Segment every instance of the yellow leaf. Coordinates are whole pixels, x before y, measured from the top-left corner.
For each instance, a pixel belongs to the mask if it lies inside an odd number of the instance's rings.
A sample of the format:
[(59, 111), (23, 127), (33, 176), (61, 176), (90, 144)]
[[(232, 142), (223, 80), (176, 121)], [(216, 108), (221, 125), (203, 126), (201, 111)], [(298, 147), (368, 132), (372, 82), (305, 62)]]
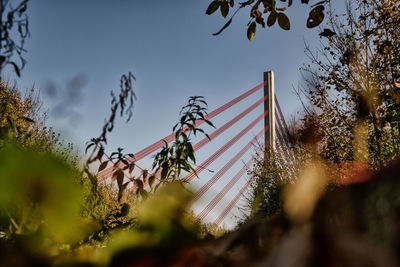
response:
[(253, 21), (248, 28), (247, 34), (247, 38), (251, 41), (254, 38), (256, 30), (256, 22)]

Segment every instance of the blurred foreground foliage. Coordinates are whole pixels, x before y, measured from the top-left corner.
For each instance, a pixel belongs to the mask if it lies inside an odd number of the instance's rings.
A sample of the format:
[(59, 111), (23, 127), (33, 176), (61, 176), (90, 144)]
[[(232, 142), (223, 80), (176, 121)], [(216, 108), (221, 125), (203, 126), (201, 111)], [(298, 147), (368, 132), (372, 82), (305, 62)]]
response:
[(175, 260), (175, 254), (188, 244), (207, 236), (208, 229), (187, 212), (191, 204), (192, 194), (179, 182), (169, 183), (162, 187), (153, 195), (138, 203), (134, 201), (118, 202), (105, 187), (99, 187), (97, 194), (103, 197), (91, 213), (87, 212), (87, 207), (93, 207), (88, 198), (93, 197), (90, 187), (84, 186), (81, 174), (77, 168), (67, 163), (61, 158), (54, 155), (23, 149), (17, 143), (10, 141), (0, 151), (0, 186), (1, 190), (0, 203), (0, 242), (2, 262), (8, 266), (60, 266), (85, 264), (89, 266), (95, 265), (126, 266), (130, 263), (153, 262), (156, 267)]
[[(132, 190), (124, 192), (120, 187), (123, 183), (117, 178), (117, 189), (113, 183), (98, 183), (90, 165), (95, 160), (103, 160), (101, 154), (105, 155), (106, 133), (112, 130), (116, 113), (124, 106), (126, 98), (133, 95), (124, 90), (132, 85), (124, 83), (119, 101), (112, 100), (118, 105), (113, 107), (111, 116), (98, 141), (82, 172), (76, 153), (70, 144), (65, 145), (60, 136), (45, 126), (46, 114), (41, 112), (39, 100), (33, 89), (23, 97), (17, 88), (11, 88), (7, 83), (2, 83), (0, 93), (1, 122), (0, 151), (0, 245), (2, 263), (6, 266), (74, 266), (78, 265), (93, 266), (118, 266), (133, 259), (146, 261), (150, 259), (162, 264), (168, 259), (172, 260), (174, 253), (186, 244), (208, 236), (210, 232), (219, 232), (217, 227), (203, 225), (188, 211), (191, 203), (192, 195), (179, 180), (175, 168), (182, 166), (191, 166), (185, 162), (171, 165), (163, 183), (154, 195), (140, 193)], [(181, 157), (179, 153), (186, 153), (184, 157), (194, 160), (193, 150), (185, 151), (192, 146), (189, 137), (192, 130), (203, 132), (200, 128), (187, 127), (193, 118), (197, 120), (206, 115), (205, 109), (197, 105), (197, 98), (193, 98), (187, 105), (188, 110), (181, 114), (188, 119), (181, 119), (181, 126), (177, 138), (184, 136), (183, 140), (174, 145), (174, 149), (169, 151), (169, 157)], [(199, 118), (193, 116), (190, 107), (198, 108)], [(156, 258), (152, 257), (155, 252), (162, 253), (163, 257)], [(123, 161), (116, 161), (113, 168), (118, 168)], [(113, 162), (113, 157), (108, 157), (107, 161)], [(132, 183), (134, 189), (138, 183)]]
[(258, 243), (250, 250), (259, 251), (255, 265), (276, 266), (399, 266), (400, 260), (399, 232), (400, 154), (399, 115), (400, 63), (400, 35), (398, 29), (400, 22), (400, 1), (378, 1), (347, 1), (345, 14), (337, 14), (329, 5), (326, 11), (327, 16), (319, 47), (306, 46), (306, 53), (311, 62), (302, 68), (305, 82), (297, 92), (303, 102), (305, 116), (291, 124), (286, 134), (290, 145), (287, 155), (267, 151), (268, 157), (257, 161), (249, 173), (256, 178), (252, 190), (247, 196), (250, 213), (235, 234), (238, 239), (236, 251), (246, 250), (246, 235), (251, 235), (253, 240), (258, 239)]
[[(265, 216), (271, 216), (269, 209), (275, 210), (273, 203), (280, 203), (282, 189), (286, 184), (301, 180), (305, 173), (309, 172), (311, 177), (316, 170), (327, 169), (330, 171), (316, 174), (322, 184), (331, 186), (366, 181), (369, 171), (382, 169), (400, 157), (400, 131), (399, 127), (400, 115), (400, 34), (398, 30), (400, 23), (400, 1), (387, 1), (357, 0), (346, 2), (346, 11), (340, 15), (328, 4), (326, 10), (326, 22), (321, 26), (325, 29), (320, 35), (321, 41), (317, 47), (306, 46), (305, 52), (311, 62), (302, 68), (304, 82), (299, 88), (297, 92), (304, 107), (304, 116), (295, 122), (286, 133), (290, 143), (290, 151), (295, 157), (271, 157), (267, 160), (259, 161), (253, 169), (253, 174), (257, 177), (251, 204), (252, 216), (260, 212)], [(359, 174), (355, 178), (354, 173)]]
[[(10, 141), (0, 151), (0, 186), (2, 193), (0, 197), (0, 230), (2, 234), (0, 244), (3, 252), (2, 259), (6, 266), (57, 265), (87, 263), (103, 265), (109, 263), (113, 266), (121, 266), (122, 262), (129, 262), (140, 259), (164, 262), (189, 241), (198, 240), (205, 232), (200, 223), (191, 215), (187, 213), (192, 195), (181, 183), (173, 183), (160, 188), (157, 193), (135, 206), (135, 211), (130, 211), (128, 205), (134, 206), (134, 202), (118, 203), (106, 198), (106, 187), (97, 192), (104, 197), (90, 214), (93, 216), (84, 216), (89, 214), (86, 210), (91, 203), (85, 202), (85, 196), (90, 198), (91, 191), (83, 186), (80, 171), (55, 155), (26, 150), (20, 147), (17, 143)], [(153, 257), (154, 253), (161, 253), (159, 257)]]
[(60, 157), (46, 153), (41, 153), (27, 150), (19, 146), (14, 142), (10, 140), (7, 145), (0, 150), (0, 158), (1, 166), (0, 170), (2, 194), (1, 193), (0, 201), (2, 208), (2, 228), (7, 230), (8, 238), (12, 238), (13, 234), (20, 235), (28, 235), (42, 231), (49, 232), (49, 238), (54, 239), (55, 242), (61, 242), (70, 239), (69, 234), (72, 235), (78, 234), (72, 229), (77, 223), (82, 195), (78, 181), (79, 173), (66, 163)]

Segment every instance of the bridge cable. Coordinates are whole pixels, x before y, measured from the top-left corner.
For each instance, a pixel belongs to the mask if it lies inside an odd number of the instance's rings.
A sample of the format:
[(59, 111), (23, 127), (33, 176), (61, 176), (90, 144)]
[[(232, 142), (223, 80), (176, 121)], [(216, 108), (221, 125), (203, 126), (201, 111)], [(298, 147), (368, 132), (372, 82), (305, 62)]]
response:
[(229, 213), (243, 195), (245, 191), (246, 191), (253, 181), (254, 180), (254, 176), (253, 175), (247, 183), (246, 181), (246, 183), (238, 193), (232, 200), (220, 215), (215, 221), (216, 224), (219, 225)]
[[(251, 95), (262, 88), (263, 88), (266, 83), (266, 80), (258, 85), (246, 92), (234, 99), (216, 109), (205, 116), (205, 119), (209, 120), (213, 118), (234, 105), (244, 99)], [(135, 153), (133, 158), (129, 158), (127, 162), (138, 161), (149, 155), (164, 146), (165, 142), (169, 143), (175, 139), (175, 133), (173, 133), (158, 141), (136, 153)], [(111, 176), (111, 175), (115, 169), (114, 166), (112, 166), (98, 173), (97, 179), (102, 180), (106, 179)], [(196, 127), (205, 122), (201, 119), (197, 120), (194, 126)], [(185, 132), (189, 129), (184, 129)]]
[[(219, 128), (211, 134), (209, 135), (210, 139), (206, 138), (203, 139), (197, 143), (193, 146), (194, 151), (196, 151), (203, 147), (206, 144), (219, 135), (250, 112), (253, 110), (259, 105), (264, 102), (267, 97), (263, 97), (258, 101), (240, 114), (221, 127)], [(161, 170), (160, 168), (157, 172), (152, 174), (153, 175), (157, 177), (161, 174)], [(133, 190), (133, 188), (130, 189), (132, 190), (126, 190), (129, 192)], [(252, 142), (248, 143), (252, 145)], [(243, 153), (247, 151), (250, 147), (245, 151)]]
[[(221, 200), (237, 182), (243, 175), (248, 169), (254, 162), (255, 161), (255, 157), (253, 155), (252, 157), (234, 177), (225, 186), (213, 199), (197, 216), (200, 220), (204, 219), (209, 213)], [(262, 148), (257, 150), (257, 154), (261, 152)]]
[[(215, 138), (225, 131), (241, 119), (252, 111), (258, 106), (264, 102), (267, 98), (267, 96), (263, 97), (244, 111), (216, 130), (211, 134), (209, 135), (210, 139), (207, 138), (207, 137), (203, 139), (197, 143), (193, 146), (194, 151), (198, 150), (208, 143), (213, 139)], [(100, 177), (101, 181), (105, 179), (103, 178), (108, 178), (105, 176), (109, 174), (105, 174)]]
[(206, 138), (203, 139), (197, 143), (193, 146), (194, 151), (196, 151), (203, 147), (205, 144), (209, 143), (211, 138), (211, 140), (215, 138), (225, 131), (242, 118), (253, 110), (267, 99), (267, 97), (263, 97), (254, 104), (248, 108), (240, 114), (231, 120), (227, 123), (220, 127), (212, 133), (209, 135), (210, 139)]
[(197, 200), (209, 189), (238, 161), (254, 144), (265, 132), (266, 131), (266, 127), (263, 128), (255, 137), (251, 139), (249, 143), (242, 148), (228, 163), (222, 168), (205, 184), (195, 193), (193, 201)]
[[(229, 141), (222, 147), (211, 156), (198, 167), (195, 171), (198, 174), (204, 170), (209, 165), (213, 162), (228, 149), (235, 143), (245, 134), (249, 131), (260, 121), (268, 114), (268, 111), (265, 111), (264, 113), (259, 116), (245, 128), (238, 134)], [(193, 171), (183, 180), (188, 181), (189, 181), (193, 179), (196, 175)]]
[[(256, 159), (252, 158), (244, 167), (223, 189), (218, 194), (197, 216), (201, 220), (205, 218), (209, 213), (218, 203), (226, 194), (233, 186), (242, 176), (247, 168), (245, 167), (251, 165), (254, 161)], [(280, 142), (279, 141), (278, 152), (282, 158), (287, 158), (281, 153), (287, 151), (284, 151), (282, 145), (281, 146), (282, 141), (282, 137), (279, 131), (277, 131), (278, 138)], [(258, 153), (261, 151), (259, 150), (256, 152)]]
[[(218, 226), (225, 218), (236, 204), (240, 199), (244, 193), (246, 191), (253, 181), (254, 180), (254, 176), (253, 175), (250, 179), (242, 188), (238, 193), (232, 200), (220, 215), (215, 221), (215, 222)], [(279, 101), (278, 103), (277, 99), (275, 95), (276, 104), (277, 102), (278, 111), (280, 114), (282, 118), (286, 131), (288, 131), (288, 128), (283, 116), (282, 112), (280, 108)]]
[[(292, 154), (290, 150), (290, 147), (288, 141), (283, 133), (284, 131), (282, 127), (281, 123), (278, 117), (277, 118), (277, 126), (276, 131), (282, 150), (285, 154), (286, 161), (290, 161), (290, 162), (293, 166), (294, 159)], [(287, 149), (284, 149), (285, 148)]]
[(294, 160), (295, 156), (294, 152), (291, 148), (289, 140), (287, 138), (288, 133), (289, 135), (289, 130), (284, 116), (281, 109), (279, 102), (276, 96), (275, 94), (275, 100), (277, 108), (278, 108), (278, 112), (281, 118), (282, 123), (286, 132), (285, 136), (289, 146), (287, 147), (290, 148), (290, 154), (293, 160)]

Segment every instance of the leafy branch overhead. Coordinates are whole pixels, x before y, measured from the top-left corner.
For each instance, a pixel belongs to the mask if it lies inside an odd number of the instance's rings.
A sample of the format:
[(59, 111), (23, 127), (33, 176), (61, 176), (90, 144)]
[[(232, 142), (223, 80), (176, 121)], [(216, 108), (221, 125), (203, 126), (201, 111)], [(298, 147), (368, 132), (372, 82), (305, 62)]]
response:
[[(29, 0), (21, 0), (14, 6), (10, 5), (9, 0), (0, 0), (0, 74), (5, 65), (11, 65), (19, 78), (20, 72), (25, 67), (26, 61), (23, 56), (23, 53), (27, 51), (24, 48), (26, 38), (30, 36), (27, 12), (27, 8)], [(19, 63), (13, 58), (15, 52), (18, 56), (20, 63)]]
[[(117, 168), (122, 162), (127, 167), (123, 170), (129, 169), (130, 174), (134, 167), (134, 162), (128, 162), (127, 158), (133, 158), (133, 154), (122, 155), (122, 148), (119, 148), (109, 156), (105, 153), (105, 149), (108, 139), (107, 134), (111, 132), (114, 128), (115, 120), (119, 113), (122, 118), (125, 114), (127, 117), (127, 121), (129, 121), (133, 114), (133, 105), (136, 98), (135, 92), (133, 90), (133, 82), (137, 80), (130, 71), (128, 74), (122, 74), (120, 81), (120, 91), (118, 96), (111, 90), (111, 112), (108, 119), (103, 126), (100, 136), (96, 138), (92, 138), (87, 144), (85, 153), (91, 152), (84, 166), (84, 172), (92, 183), (95, 190), (97, 187), (98, 179), (90, 170), (90, 165), (97, 161), (99, 162), (98, 172), (104, 170), (110, 161), (117, 170), (112, 177), (117, 180), (118, 188), (118, 201), (121, 199), (123, 191), (125, 190), (128, 184), (123, 182), (124, 178), (124, 173)], [(103, 157), (107, 157), (105, 161), (103, 161)]]
[[(277, 5), (276, 0), (249, 0), (244, 2), (240, 2), (229, 19), (219, 31), (212, 34), (215, 36), (221, 33), (230, 26), (234, 17), (238, 12), (240, 10), (244, 8), (250, 8), (250, 19), (247, 25), (247, 38), (251, 41), (254, 37), (256, 32), (257, 24), (265, 28), (265, 26), (271, 27), (276, 23), (284, 30), (290, 30), (291, 26), (290, 19), (285, 13), (286, 9), (292, 6), (294, 0), (280, 0), (280, 2), (287, 2), (287, 7)], [(323, 0), (325, 1), (320, 1), (310, 6), (311, 10), (306, 23), (307, 28), (314, 28), (321, 24), (325, 16), (324, 12), (326, 3), (330, 2), (330, 0)], [(235, 8), (235, 0), (213, 0), (209, 5), (206, 11), (207, 16), (214, 13), (219, 9), (221, 14), (226, 19), (231, 9)], [(309, 4), (309, 0), (301, 0), (301, 4)]]

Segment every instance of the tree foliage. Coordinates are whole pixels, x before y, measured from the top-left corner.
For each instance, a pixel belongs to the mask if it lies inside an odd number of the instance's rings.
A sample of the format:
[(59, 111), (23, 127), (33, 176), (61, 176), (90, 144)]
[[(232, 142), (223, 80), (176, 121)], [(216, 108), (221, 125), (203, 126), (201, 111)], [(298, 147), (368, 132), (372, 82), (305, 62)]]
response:
[(287, 169), (283, 168), (283, 164), (278, 163), (283, 163), (282, 159), (277, 155), (273, 154), (269, 154), (268, 157), (262, 159), (258, 159), (252, 168), (250, 173), (255, 179), (252, 185), (251, 195), (249, 199), (249, 207), (251, 212), (249, 216), (246, 220), (253, 219), (270, 217), (280, 212), (282, 208), (281, 205), (281, 191), (283, 187), (288, 181), (288, 176), (284, 175), (284, 174)]
[[(282, 30), (290, 30), (291, 26), (290, 19), (284, 12), (293, 5), (293, 0), (280, 0), (281, 3), (277, 4), (277, 0), (250, 0), (242, 2), (231, 0), (213, 0), (209, 5), (205, 14), (210, 15), (214, 13), (219, 9), (221, 14), (225, 19), (227, 17), (231, 9), (236, 8), (231, 16), (224, 26), (217, 32), (212, 35), (218, 35), (224, 31), (228, 27), (229, 27), (235, 15), (242, 9), (250, 9), (250, 19), (247, 25), (248, 26), (247, 33), (247, 37), (250, 41), (254, 38), (256, 31), (258, 25), (265, 29), (265, 26), (271, 27), (277, 23)], [(330, 2), (330, 0), (323, 1), (320, 1), (312, 5), (306, 25), (309, 28), (314, 28), (321, 24), (325, 16), (324, 12), (326, 4)], [(302, 0), (301, 4), (309, 4), (309, 0)]]
[(322, 141), (321, 151), (325, 158), (335, 162), (360, 160), (376, 166), (392, 160), (398, 156), (400, 151), (399, 127), (400, 111), (399, 87), (400, 69), (399, 65), (400, 37), (398, 29), (400, 14), (400, 3), (396, 1), (367, 1), (347, 2), (347, 13), (343, 15), (334, 14), (330, 8), (326, 31), (334, 34), (322, 35), (322, 46), (316, 52), (307, 45), (306, 52), (312, 63), (303, 68), (306, 83), (302, 90), (312, 104), (312, 108), (307, 110), (309, 118), (314, 116), (322, 131)]
[[(311, 62), (302, 68), (305, 83), (297, 92), (309, 101), (309, 106), (303, 102), (305, 114), (301, 121), (294, 125), (289, 135), (297, 164), (293, 165), (293, 177), (279, 163), (283, 159), (279, 155), (271, 156), (268, 160), (260, 161), (252, 168), (251, 175), (256, 177), (249, 203), (251, 210), (250, 218), (269, 217), (282, 209), (294, 220), (302, 221), (306, 214), (312, 214), (308, 207), (314, 207), (315, 199), (307, 206), (307, 199), (314, 195), (317, 199), (324, 192), (326, 187), (334, 187), (340, 184), (364, 181), (369, 178), (368, 170), (382, 168), (400, 157), (399, 117), (400, 113), (399, 87), (400, 67), (399, 63), (400, 35), (398, 29), (400, 21), (400, 3), (396, 1), (361, 1), (347, 2), (345, 15), (334, 13), (330, 5), (327, 6), (326, 21), (320, 34), (320, 46), (316, 48), (306, 44), (306, 53)], [(297, 207), (300, 202), (306, 207), (303, 211)]]
[[(123, 154), (122, 147), (107, 155), (106, 150), (108, 134), (114, 130), (116, 116), (131, 118), (135, 95), (133, 89), (134, 76), (130, 73), (121, 77), (120, 94), (111, 93), (111, 114), (103, 127), (100, 136), (89, 141), (87, 150), (89, 154), (82, 171), (75, 162), (67, 159), (72, 156), (72, 150), (66, 150), (65, 154), (59, 153), (62, 146), (53, 132), (49, 137), (44, 125), (45, 115), (40, 112), (40, 105), (32, 90), (26, 97), (22, 97), (18, 90), (2, 83), (0, 94), (1, 121), (0, 154), (0, 249), (7, 252), (7, 256), (3, 256), (3, 260), (8, 266), (12, 266), (14, 254), (18, 251), (20, 255), (17, 265), (26, 266), (32, 264), (48, 266), (62, 262), (80, 262), (73, 254), (87, 248), (92, 252), (98, 247), (105, 246), (101, 260), (103, 264), (121, 260), (121, 256), (126, 249), (134, 254), (150, 247), (165, 247), (171, 255), (179, 248), (208, 234), (222, 232), (214, 225), (205, 226), (186, 211), (193, 195), (180, 183), (171, 183), (179, 178), (181, 171), (192, 171), (195, 157), (190, 137), (199, 133), (209, 136), (202, 129), (196, 126), (196, 121), (202, 120), (213, 127), (211, 122), (207, 120), (206, 103), (203, 97), (190, 97), (188, 103), (180, 111), (181, 118), (173, 129), (176, 139), (165, 156), (169, 166), (164, 165), (163, 156), (156, 156), (154, 167), (163, 166), (166, 171), (166, 176), (161, 177), (160, 189), (153, 195), (151, 177), (155, 178), (155, 174), (150, 176), (146, 169), (139, 178), (131, 174), (135, 164), (133, 154)], [(114, 168), (113, 181), (109, 184), (101, 184), (97, 179), (96, 172), (105, 168), (110, 163)], [(99, 261), (93, 253), (88, 256), (91, 262)], [(127, 185), (136, 190), (130, 190), (134, 194), (127, 194)], [(96, 162), (100, 164), (97, 169), (90, 166)], [(128, 242), (122, 236), (132, 237)], [(39, 259), (31, 255), (40, 255)]]
[[(19, 78), (21, 74), (21, 70), (25, 67), (26, 61), (22, 55), (25, 51), (24, 47), (26, 38), (28, 38), (30, 34), (29, 29), (29, 23), (27, 13), (27, 9), (29, 0), (19, 0), (15, 6), (8, 0), (0, 0), (0, 74), (5, 65), (11, 65)], [(19, 62), (14, 59), (13, 57), (16, 52)]]

